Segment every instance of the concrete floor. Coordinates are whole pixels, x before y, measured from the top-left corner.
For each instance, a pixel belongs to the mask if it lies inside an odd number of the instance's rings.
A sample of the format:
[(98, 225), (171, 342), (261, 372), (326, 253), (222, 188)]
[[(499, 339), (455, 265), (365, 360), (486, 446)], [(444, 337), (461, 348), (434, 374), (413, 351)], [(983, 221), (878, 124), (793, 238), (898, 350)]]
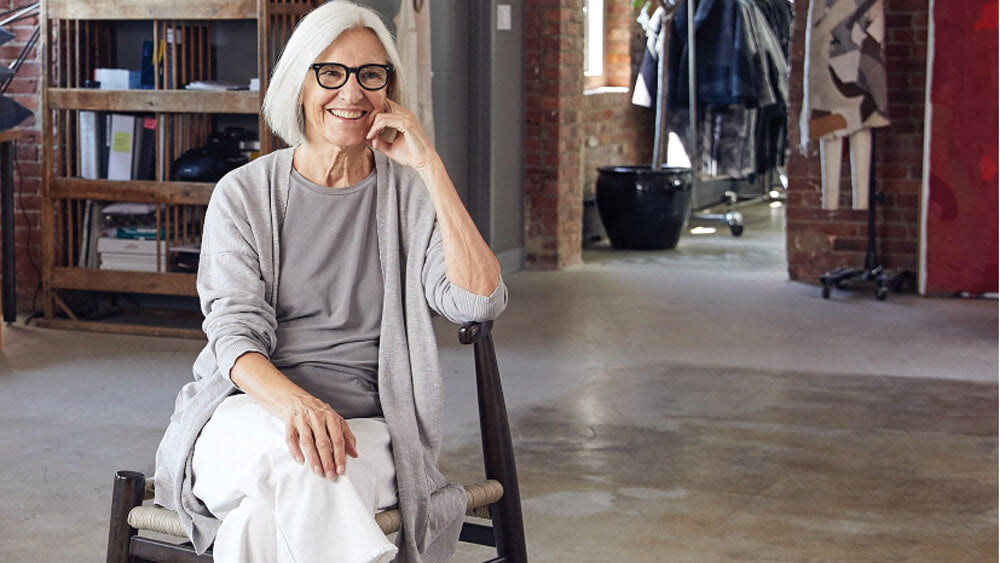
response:
[[(877, 302), (870, 291), (840, 292), (823, 301), (818, 287), (786, 280), (782, 212), (762, 206), (748, 210), (745, 235), (686, 236), (673, 251), (623, 252), (599, 245), (586, 251), (584, 265), (560, 272), (522, 272), (508, 276), (512, 304), (494, 328), (517, 451), (530, 559), (536, 561), (997, 561), (998, 475), (997, 447), (998, 307), (994, 300), (928, 299), (901, 293)], [(178, 387), (187, 381), (199, 342), (46, 330), (20, 324), (4, 327), (0, 377), (0, 562), (102, 561), (112, 478), (115, 469), (151, 470), (153, 455)], [(445, 473), (457, 481), (479, 478), (471, 352), (455, 343), (454, 327), (438, 323), (447, 388)], [(464, 545), (455, 561), (486, 559), (489, 551)]]

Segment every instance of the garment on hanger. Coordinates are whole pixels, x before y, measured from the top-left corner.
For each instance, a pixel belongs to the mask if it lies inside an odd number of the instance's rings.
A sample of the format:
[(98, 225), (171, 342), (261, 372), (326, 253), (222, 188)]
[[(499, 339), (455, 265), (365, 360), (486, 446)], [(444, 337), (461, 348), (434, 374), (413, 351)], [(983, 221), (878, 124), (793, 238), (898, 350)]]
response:
[[(758, 130), (759, 110), (741, 105), (711, 105), (699, 107), (698, 114), (697, 140), (699, 161), (696, 168), (703, 174), (714, 177), (745, 178), (754, 173), (759, 168), (758, 157)], [(669, 113), (668, 126), (678, 137), (683, 146), (689, 146), (689, 112), (686, 108)]]
[(789, 56), (793, 21), (793, 12), (791, 0), (754, 0), (754, 3), (778, 41), (781, 51), (787, 60)]
[(416, 98), (410, 100), (410, 109), (417, 117), (425, 134), (434, 143), (434, 129), (432, 95), (431, 34), (429, 0), (416, 1), (412, 0), (402, 0), (400, 10), (394, 21), (397, 33), (396, 45), (402, 65), (402, 70), (409, 84), (409, 89)]
[(640, 22), (644, 28), (646, 36), (646, 41), (643, 56), (633, 92), (632, 104), (649, 108), (655, 107), (655, 101), (658, 89), (659, 61), (663, 54), (665, 41), (668, 34), (670, 18), (665, 8), (660, 4), (646, 21), (640, 17)]
[[(848, 141), (852, 183), (852, 209), (861, 210), (868, 210), (872, 140), (870, 128), (862, 128), (847, 137)], [(844, 143), (842, 138), (820, 140), (821, 175), (822, 179), (822, 209), (835, 210), (839, 208), (839, 196), (840, 172), (842, 160), (842, 151)]]
[(808, 18), (804, 72), (804, 94), (800, 125), (802, 151), (812, 139), (820, 141), (823, 200), (823, 209), (837, 209), (839, 200), (840, 162), (844, 137), (849, 139), (852, 167), (853, 205), (854, 209), (866, 209), (868, 205), (868, 185), (871, 141), (869, 128), (888, 126), (886, 71), (884, 65), (884, 0), (810, 0)]
[[(788, 61), (787, 40), (791, 32), (791, 6), (787, 0), (700, 0), (695, 11), (696, 70), (695, 74), (698, 130), (699, 171), (704, 174), (738, 179), (773, 169), (783, 162), (785, 123), (785, 112), (788, 96)], [(671, 22), (668, 41), (668, 126), (688, 145), (688, 55), (687, 12), (682, 2)]]
[[(741, 104), (751, 108), (787, 102), (787, 89), (788, 61), (780, 43), (770, 25), (753, 0), (700, 0), (695, 9), (695, 23), (697, 103), (701, 105), (730, 105)], [(681, 2), (672, 20), (668, 41), (669, 103), (671, 108), (683, 108), (688, 106), (688, 56), (687, 11)]]
[(759, 109), (759, 113), (756, 123), (756, 130), (752, 137), (756, 140), (755, 155), (755, 172), (762, 174), (770, 170), (775, 170), (785, 165), (788, 146), (787, 135), (787, 104), (774, 104)]

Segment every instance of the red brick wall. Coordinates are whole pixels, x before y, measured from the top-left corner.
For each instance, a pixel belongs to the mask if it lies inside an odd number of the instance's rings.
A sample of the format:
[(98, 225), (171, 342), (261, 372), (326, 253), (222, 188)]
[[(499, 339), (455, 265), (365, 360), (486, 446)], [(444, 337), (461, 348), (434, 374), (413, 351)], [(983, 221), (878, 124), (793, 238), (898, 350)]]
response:
[(629, 87), (629, 93), (605, 93), (584, 95), (583, 62), (583, 17), (581, 0), (525, 0), (525, 65), (526, 73), (525, 112), (525, 227), (526, 267), (536, 269), (562, 268), (581, 261), (583, 197), (585, 193), (592, 190), (596, 167), (609, 164), (631, 164), (648, 160), (651, 113), (630, 104), (635, 46), (641, 44), (641, 31), (626, 0), (610, 0), (606, 17), (606, 50), (608, 85)]
[[(926, 73), (928, 5), (927, 0), (885, 0), (886, 30), (886, 57), (890, 126), (876, 130), (876, 178), (874, 188), (885, 194), (885, 202), (877, 207), (876, 228), (878, 259), (887, 268), (916, 270), (918, 257), (919, 222), (923, 159), (923, 143)], [(817, 144), (812, 142), (806, 155), (799, 153), (799, 120), (802, 98), (802, 78), (808, 1), (794, 2), (795, 17), (792, 44), (791, 104), (789, 111), (789, 138), (792, 148), (788, 163), (787, 247), (789, 276), (792, 280), (817, 281), (817, 275), (838, 266), (863, 267), (867, 245), (867, 211), (850, 210), (850, 180), (848, 150), (844, 150), (841, 179), (841, 203), (839, 211), (823, 211), (820, 206), (821, 175)]]
[(631, 105), (632, 92), (630, 88), (624, 92), (595, 93), (586, 95), (582, 101), (580, 133), (580, 154), (581, 170), (580, 179), (585, 197), (594, 195), (598, 167), (612, 165), (649, 164), (652, 153), (654, 111), (649, 109)]
[(632, 91), (645, 45), (645, 35), (635, 22), (636, 15), (628, 2), (612, 2), (607, 6), (606, 23), (607, 27), (605, 76), (609, 87), (617, 87), (616, 91), (586, 92), (581, 102), (580, 128), (581, 176), (584, 197), (594, 195), (598, 166), (644, 164), (651, 160), (655, 114), (652, 109), (636, 106), (631, 103)]
[[(23, 133), (24, 137), (16, 142), (16, 156), (14, 176), (14, 227), (18, 308), (21, 313), (30, 312), (38, 286), (41, 266), (40, 225), (41, 147), (37, 111), (39, 107), (40, 50), (36, 45), (28, 54), (5, 94), (36, 113), (36, 117), (30, 117), (15, 128)], [(16, 38), (0, 46), (0, 64), (9, 65), (17, 58), (37, 26), (37, 16), (10, 24), (6, 29), (16, 34)], [(0, 8), (4, 11), (29, 4), (24, 1), (7, 0), (0, 3)]]

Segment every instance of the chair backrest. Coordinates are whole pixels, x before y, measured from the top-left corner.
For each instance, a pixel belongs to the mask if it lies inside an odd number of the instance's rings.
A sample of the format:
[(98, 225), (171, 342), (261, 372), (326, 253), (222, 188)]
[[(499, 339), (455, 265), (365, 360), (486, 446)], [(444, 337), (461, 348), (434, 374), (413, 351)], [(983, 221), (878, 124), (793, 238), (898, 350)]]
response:
[(459, 341), (463, 344), (473, 344), (474, 351), (481, 438), (486, 478), (497, 480), (504, 486), (504, 496), (490, 508), (491, 516), (498, 555), (512, 562), (522, 562), (527, 560), (517, 472), (510, 432), (509, 423), (492, 333), (493, 321), (465, 324), (459, 331)]

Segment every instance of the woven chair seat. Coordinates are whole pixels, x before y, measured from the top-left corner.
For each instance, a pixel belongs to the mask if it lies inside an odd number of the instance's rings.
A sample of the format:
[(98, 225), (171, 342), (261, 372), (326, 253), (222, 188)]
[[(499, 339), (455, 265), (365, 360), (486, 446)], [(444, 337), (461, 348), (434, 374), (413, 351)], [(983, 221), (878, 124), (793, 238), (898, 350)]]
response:
[[(175, 511), (152, 505), (145, 505), (132, 508), (128, 515), (127, 521), (130, 526), (140, 531), (153, 532), (186, 539), (186, 534)], [(503, 486), (496, 480), (486, 480), (464, 486), (467, 498), (467, 515), (479, 518), (490, 518), (489, 505), (498, 501), (503, 496)], [(401, 524), (400, 514), (397, 507), (375, 514), (375, 519), (384, 534), (390, 534), (398, 531)], [(153, 498), (152, 479), (147, 479), (145, 495), (146, 500)]]

